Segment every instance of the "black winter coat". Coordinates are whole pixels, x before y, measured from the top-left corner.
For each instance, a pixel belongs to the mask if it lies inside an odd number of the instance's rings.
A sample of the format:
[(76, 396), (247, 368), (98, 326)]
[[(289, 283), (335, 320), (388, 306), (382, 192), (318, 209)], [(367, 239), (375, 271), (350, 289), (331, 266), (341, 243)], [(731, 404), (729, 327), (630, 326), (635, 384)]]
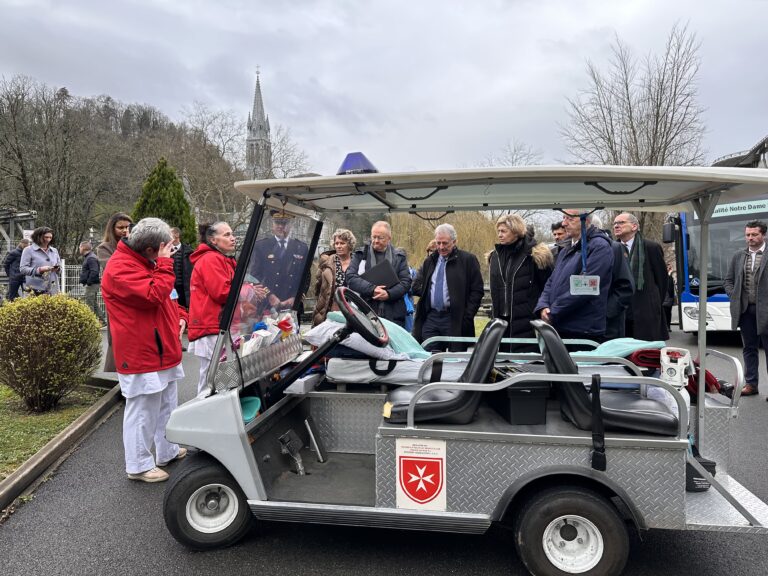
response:
[[(475, 337), (474, 318), (480, 306), (484, 292), (483, 281), (478, 260), (473, 254), (455, 248), (448, 257), (445, 267), (446, 281), (450, 302), (451, 331), (450, 336), (460, 336)], [(422, 331), (424, 322), (431, 308), (431, 280), (437, 265), (439, 255), (436, 251), (425, 259), (418, 273), (422, 280), (419, 292), (413, 294), (420, 297), (416, 307), (413, 335), (419, 342), (423, 342)], [(450, 346), (451, 351), (467, 350), (465, 344), (455, 343)]]
[(176, 280), (174, 286), (178, 294), (178, 303), (186, 308), (189, 308), (190, 300), (190, 285), (193, 266), (190, 260), (190, 256), (193, 252), (192, 247), (182, 242), (179, 248), (173, 255), (173, 269)]
[(529, 321), (536, 319), (533, 313), (542, 291), (552, 272), (554, 261), (551, 251), (548, 247), (526, 236), (509, 245), (497, 244), (495, 250), (491, 252), (489, 258), (490, 288), (494, 318), (503, 318), (510, 323), (505, 337), (522, 338), (531, 338), (535, 335)]
[(86, 286), (96, 285), (100, 283), (100, 265), (98, 259), (93, 251), (91, 251), (86, 254), (81, 268), (80, 279), (80, 284)]
[(19, 280), (23, 279), (24, 275), (20, 273), (20, 263), (22, 252), (21, 248), (16, 247), (7, 254), (3, 263), (6, 274), (9, 280)]
[[(628, 324), (633, 330), (626, 335), (637, 339), (652, 341), (667, 340), (669, 337), (663, 305), (667, 290), (668, 276), (662, 248), (658, 243), (635, 236), (630, 257), (630, 264), (635, 282), (635, 291), (632, 298), (632, 305), (627, 312)], [(644, 243), (645, 252), (643, 277), (644, 286), (641, 291), (638, 286), (639, 271), (636, 269), (637, 257), (640, 242)]]
[[(399, 279), (399, 283), (387, 289), (390, 298), (385, 301), (376, 301), (372, 298), (375, 285), (360, 277), (359, 270), (361, 262), (366, 261), (369, 250), (369, 244), (365, 244), (362, 248), (355, 250), (346, 273), (348, 287), (358, 293), (371, 307), (378, 316), (396, 323), (404, 328), (406, 315), (406, 308), (404, 297), (410, 290), (412, 281), (409, 270), (405, 252), (400, 249), (394, 249), (395, 257), (393, 265)], [(366, 262), (366, 270), (373, 266)]]

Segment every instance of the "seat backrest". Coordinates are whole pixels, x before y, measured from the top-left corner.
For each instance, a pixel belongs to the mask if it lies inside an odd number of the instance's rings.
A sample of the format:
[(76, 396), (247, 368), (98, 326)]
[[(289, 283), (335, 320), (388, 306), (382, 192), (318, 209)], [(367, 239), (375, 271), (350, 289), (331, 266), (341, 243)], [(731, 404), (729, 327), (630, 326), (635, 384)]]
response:
[[(548, 372), (555, 374), (578, 374), (578, 368), (556, 330), (550, 325), (540, 320), (533, 320), (531, 324), (535, 332), (543, 359)], [(591, 398), (585, 387), (574, 383), (556, 383), (554, 387), (558, 390), (560, 401), (561, 411), (566, 418), (579, 428), (586, 430), (591, 429), (592, 415)]]
[(500, 344), (508, 324), (505, 320), (497, 318), (491, 320), (485, 327), (478, 339), (471, 356), (464, 371), (458, 381), (464, 383), (468, 382), (483, 383), (487, 381), (493, 368)]

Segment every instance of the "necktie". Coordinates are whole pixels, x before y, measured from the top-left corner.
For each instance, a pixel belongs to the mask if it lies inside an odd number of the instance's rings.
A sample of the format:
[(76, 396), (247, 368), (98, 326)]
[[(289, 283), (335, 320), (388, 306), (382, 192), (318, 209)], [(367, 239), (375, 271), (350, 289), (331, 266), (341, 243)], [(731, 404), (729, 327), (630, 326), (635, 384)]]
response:
[(285, 240), (281, 240), (278, 242), (279, 246), (278, 256), (280, 259), (284, 255), (286, 244)]
[(622, 243), (623, 249), (626, 255), (629, 256), (629, 254), (630, 254), (628, 245), (626, 243)]
[(438, 261), (434, 286), (433, 303), (434, 301), (434, 309), (441, 312), (445, 307), (443, 292), (445, 280), (445, 261), (441, 256)]

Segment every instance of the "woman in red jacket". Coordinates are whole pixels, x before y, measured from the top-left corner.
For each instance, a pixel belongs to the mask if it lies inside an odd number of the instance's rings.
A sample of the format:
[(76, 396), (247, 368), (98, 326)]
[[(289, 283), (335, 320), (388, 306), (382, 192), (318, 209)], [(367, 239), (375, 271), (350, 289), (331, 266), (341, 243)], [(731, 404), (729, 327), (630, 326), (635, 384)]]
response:
[(224, 222), (217, 222), (208, 226), (201, 233), (203, 241), (190, 257), (193, 267), (190, 285), (190, 320), (188, 335), (194, 354), (200, 358), (200, 369), (198, 387), (198, 395), (205, 389), (206, 376), (219, 330), (220, 316), (229, 293), (234, 275), (236, 260), (231, 255), (236, 249), (236, 239), (230, 226)]
[[(184, 377), (180, 337), (186, 325), (186, 312), (178, 306), (173, 291), (175, 278), (171, 256), (171, 237), (169, 225), (157, 218), (145, 218), (137, 224), (131, 236), (120, 241), (105, 268), (102, 280), (102, 293), (110, 320), (109, 327), (121, 391), (126, 400), (123, 428), (126, 470), (130, 479), (147, 482), (160, 482), (168, 479), (168, 474), (159, 468), (186, 455), (187, 450), (167, 441), (165, 437), (165, 428), (171, 412), (177, 405), (177, 381)], [(156, 455), (151, 454), (154, 444)]]

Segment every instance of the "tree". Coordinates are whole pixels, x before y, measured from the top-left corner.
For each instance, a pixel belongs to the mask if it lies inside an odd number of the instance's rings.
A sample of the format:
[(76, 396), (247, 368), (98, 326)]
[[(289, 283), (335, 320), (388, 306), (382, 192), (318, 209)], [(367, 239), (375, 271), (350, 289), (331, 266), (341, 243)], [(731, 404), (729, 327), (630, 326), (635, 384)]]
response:
[[(588, 164), (681, 166), (700, 165), (705, 161), (702, 140), (705, 130), (702, 117), (703, 109), (697, 102), (698, 91), (697, 78), (700, 62), (698, 54), (699, 44), (694, 34), (689, 32), (686, 26), (675, 25), (668, 36), (663, 53), (659, 55), (648, 54), (640, 65), (627, 45), (616, 37), (607, 71), (602, 71), (592, 62), (587, 62), (588, 87), (567, 100), (568, 122), (561, 130), (568, 150), (578, 163)], [(643, 232), (655, 234), (663, 216), (654, 218), (653, 230), (646, 230), (650, 223), (647, 215), (640, 215)]]
[(191, 212), (189, 204), (184, 195), (184, 187), (175, 170), (170, 166), (165, 158), (160, 158), (155, 167), (148, 176), (142, 188), (142, 193), (135, 206), (132, 216), (135, 222), (145, 217), (156, 217), (162, 219), (171, 226), (180, 228), (182, 232), (182, 241), (189, 244), (196, 244), (196, 231), (195, 220)]

